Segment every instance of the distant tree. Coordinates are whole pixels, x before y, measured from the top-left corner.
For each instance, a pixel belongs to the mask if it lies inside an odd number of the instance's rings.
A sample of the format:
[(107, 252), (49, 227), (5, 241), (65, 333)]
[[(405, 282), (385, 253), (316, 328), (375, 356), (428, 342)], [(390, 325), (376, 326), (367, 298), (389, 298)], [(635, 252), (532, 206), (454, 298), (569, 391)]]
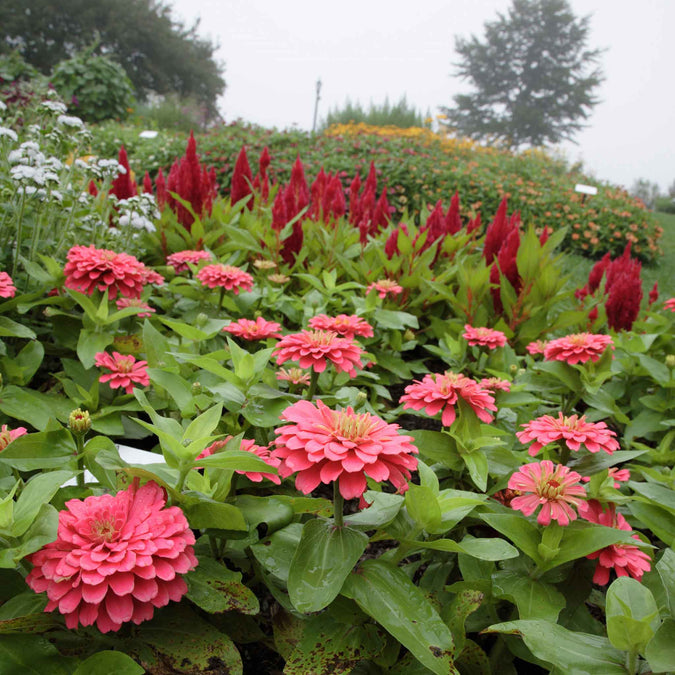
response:
[(153, 0), (0, 0), (0, 54), (16, 48), (25, 59), (45, 74), (49, 74), (55, 65), (85, 48), (98, 38), (97, 52), (117, 61), (123, 67), (133, 84), (139, 98), (145, 98), (151, 91), (160, 94), (176, 93), (182, 96), (192, 96), (215, 111), (216, 98), (224, 91), (223, 67), (214, 60), (215, 45), (197, 35), (198, 23), (187, 29), (172, 17), (170, 6)]
[(675, 179), (669, 186), (667, 191), (667, 195), (671, 198), (675, 198)]
[(425, 116), (409, 104), (404, 94), (397, 103), (391, 104), (386, 97), (383, 104), (375, 104), (371, 102), (367, 110), (359, 102), (353, 103), (348, 98), (343, 107), (331, 109), (326, 116), (322, 125), (324, 129), (334, 124), (345, 124), (350, 122), (363, 123), (379, 126), (385, 126), (389, 125), (404, 128), (429, 126), (425, 120), (429, 118), (429, 112)]
[(589, 18), (576, 19), (567, 0), (514, 0), (506, 15), (498, 14), (498, 20), (485, 23), (485, 35), (482, 41), (473, 35), (470, 39), (457, 38), (455, 48), (461, 59), (457, 66), (457, 74), (472, 84), (474, 92), (454, 96), (455, 107), (440, 109), (447, 115), (449, 124), (458, 134), (477, 139), (495, 138), (513, 149), (523, 145), (537, 146), (569, 139), (578, 131), (598, 100), (593, 94), (604, 77), (597, 66), (601, 50), (586, 49), (589, 30)]
[(657, 200), (661, 195), (659, 185), (655, 182), (650, 181), (646, 179), (641, 178), (635, 180), (629, 191), (631, 195), (642, 200), (647, 208), (653, 209)]

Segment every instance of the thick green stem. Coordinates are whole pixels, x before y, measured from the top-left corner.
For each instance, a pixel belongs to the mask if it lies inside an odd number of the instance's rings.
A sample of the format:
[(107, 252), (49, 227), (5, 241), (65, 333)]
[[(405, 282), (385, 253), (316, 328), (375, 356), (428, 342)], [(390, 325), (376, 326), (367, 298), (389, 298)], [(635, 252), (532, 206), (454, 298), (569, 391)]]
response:
[(339, 480), (335, 480), (333, 484), (333, 493), (334, 515), (335, 526), (339, 528), (343, 527), (343, 515), (344, 499), (339, 489)]
[(20, 255), (21, 244), (22, 242), (23, 220), (25, 208), (25, 187), (21, 194), (21, 199), (18, 223), (17, 228), (16, 245), (11, 276), (14, 280), (18, 264), (18, 259)]
[(185, 481), (189, 472), (192, 468), (192, 464), (189, 464), (180, 470), (179, 477), (177, 482), (176, 487), (177, 492), (181, 492), (184, 486)]
[(84, 436), (81, 434), (74, 434), (77, 451), (77, 464), (78, 472), (76, 480), (79, 488), (85, 488), (84, 463)]
[(218, 310), (220, 311), (222, 308), (225, 292), (225, 288), (221, 286), (220, 289), (219, 295)]
[(317, 386), (319, 377), (319, 373), (312, 369), (310, 384), (306, 396), (306, 400), (311, 401), (313, 398), (316, 391)]
[(635, 675), (638, 671), (638, 655), (637, 651), (631, 651), (627, 653), (626, 662), (626, 668), (627, 672), (631, 675)]

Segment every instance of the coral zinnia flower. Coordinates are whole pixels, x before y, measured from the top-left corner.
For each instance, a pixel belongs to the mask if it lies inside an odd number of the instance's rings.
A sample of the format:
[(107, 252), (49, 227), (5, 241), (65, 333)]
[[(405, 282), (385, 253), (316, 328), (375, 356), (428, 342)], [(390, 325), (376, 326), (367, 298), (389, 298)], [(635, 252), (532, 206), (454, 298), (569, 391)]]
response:
[(111, 373), (102, 375), (98, 378), (100, 382), (109, 382), (109, 386), (113, 389), (124, 387), (127, 394), (132, 394), (135, 383), (144, 386), (149, 385), (150, 380), (146, 369), (147, 361), (137, 361), (133, 355), (123, 355), (118, 352), (113, 352), (112, 356), (106, 352), (100, 352), (96, 354), (94, 363), (96, 366), (103, 367), (111, 371)]
[(397, 295), (403, 292), (403, 288), (395, 282), (389, 279), (382, 279), (369, 285), (366, 290), (366, 295), (369, 294), (372, 290), (376, 290), (380, 298), (384, 298), (388, 295)]
[(356, 376), (355, 366), (363, 367), (360, 358), (364, 351), (352, 339), (339, 337), (336, 333), (328, 331), (314, 331), (304, 330), (299, 333), (288, 334), (279, 341), (273, 354), (280, 365), (287, 361), (298, 361), (301, 368), (311, 368), (320, 373), (324, 371), (329, 360), (333, 364), (338, 372), (346, 372), (352, 377)]
[(169, 255), (166, 259), (166, 264), (172, 266), (177, 274), (189, 270), (188, 263), (194, 264), (198, 264), (200, 260), (204, 260), (211, 259), (211, 255), (208, 251), (200, 250), (184, 250)]
[(373, 336), (373, 329), (371, 325), (357, 315), (351, 315), (341, 314), (335, 317), (330, 317), (324, 314), (313, 317), (309, 321), (309, 327), (316, 330), (330, 331), (334, 332), (343, 337), (350, 338), (357, 336), (368, 338)]
[(153, 270), (145, 266), (144, 271), (144, 284), (149, 284), (161, 286), (166, 282), (163, 276), (154, 270)]
[(27, 433), (27, 429), (23, 427), (19, 427), (15, 429), (9, 429), (7, 425), (2, 425), (0, 432), (0, 451), (4, 450), (14, 439)]
[(582, 476), (563, 465), (554, 465), (549, 459), (538, 463), (526, 464), (509, 478), (508, 489), (520, 491), (521, 495), (511, 499), (511, 507), (527, 516), (532, 515), (539, 505), (543, 506), (536, 521), (542, 525), (549, 525), (551, 520), (555, 520), (561, 525), (565, 526), (578, 517), (570, 505), (575, 505), (581, 514), (586, 510), (587, 504), (583, 498), (586, 494), (584, 487), (578, 483)]
[(501, 331), (484, 327), (473, 327), (469, 324), (464, 325), (465, 331), (462, 337), (466, 339), (469, 345), (486, 346), (490, 349), (495, 349), (503, 346), (507, 343), (506, 335)]
[(578, 451), (582, 442), (590, 452), (595, 453), (602, 449), (610, 455), (620, 447), (614, 431), (610, 430), (604, 422), (587, 422), (585, 416), (572, 415), (567, 418), (559, 411), (557, 419), (547, 414), (523, 425), (524, 430), (516, 433), (517, 438), (523, 445), (535, 440), (528, 451), (531, 456), (535, 456), (541, 448), (557, 441), (564, 440), (570, 450)]
[(321, 483), (328, 484), (338, 480), (340, 493), (346, 499), (361, 497), (367, 487), (366, 475), (378, 482), (388, 480), (402, 493), (407, 489), (411, 471), (417, 467), (417, 448), (410, 443), (412, 437), (398, 434), (399, 425), (390, 424), (369, 413), (356, 414), (351, 407), (340, 411), (331, 410), (318, 399), (316, 406), (308, 401), (299, 401), (282, 412), (281, 419), (292, 423), (276, 429), (278, 436), (273, 455), (281, 459), (279, 473), (284, 478), (297, 471), (295, 488), (307, 495)]
[(669, 309), (673, 312), (675, 312), (675, 297), (669, 299), (664, 302), (664, 307), (665, 309)]
[(155, 607), (163, 607), (171, 601), (179, 601), (188, 589), (185, 580), (179, 576), (195, 568), (198, 562), (193, 549), (195, 538), (182, 511), (177, 506), (167, 507), (164, 492), (156, 483), (150, 482), (139, 488), (137, 482), (115, 495), (90, 496), (83, 500), (71, 499), (65, 503), (66, 510), (60, 511), (57, 540), (28, 557), (34, 568), (26, 578), (28, 585), (38, 594), (46, 590), (49, 601), (44, 611), (50, 612), (56, 609), (65, 616), (66, 626), (71, 629), (96, 624), (100, 632), (118, 631), (123, 623), (131, 621), (137, 624), (152, 618)]
[(532, 355), (540, 354), (544, 354), (545, 349), (548, 344), (548, 342), (544, 340), (538, 340), (531, 342), (527, 345), (526, 350)]
[(405, 395), (401, 397), (400, 402), (405, 402), (404, 408), (419, 410), (424, 409), (427, 415), (432, 416), (443, 410), (441, 422), (445, 426), (449, 426), (455, 421), (456, 413), (454, 406), (460, 396), (468, 403), (482, 422), (489, 423), (492, 419), (492, 415), (487, 411), (496, 411), (495, 400), (491, 393), (484, 389), (476, 382), (469, 378), (451, 371), (441, 374), (426, 374), (421, 382), (416, 380), (405, 388)]
[(109, 299), (116, 299), (118, 292), (121, 296), (135, 298), (140, 297), (143, 287), (146, 282), (147, 268), (133, 256), (125, 253), (119, 253), (106, 249), (98, 249), (91, 245), (89, 246), (75, 246), (70, 249), (67, 255), (67, 261), (64, 270), (66, 276), (65, 283), (66, 287), (91, 295), (95, 289), (102, 291), (109, 290)]
[(243, 318), (231, 323), (227, 326), (223, 328), (223, 330), (243, 339), (252, 341), (264, 339), (270, 337), (279, 339), (282, 335), (278, 332), (282, 326), (278, 323), (268, 321), (259, 316), (255, 321)]
[(599, 334), (579, 333), (552, 340), (546, 346), (544, 352), (545, 360), (553, 360), (564, 361), (570, 364), (584, 363), (588, 361), (597, 362), (607, 347), (613, 347), (613, 342), (610, 336)]
[(486, 390), (495, 392), (501, 390), (501, 391), (510, 392), (511, 386), (511, 382), (497, 377), (482, 378), (479, 383), (481, 387)]
[(0, 297), (5, 298), (10, 298), (14, 297), (16, 292), (16, 288), (13, 283), (13, 281), (8, 273), (3, 271), (4, 272), (0, 272)]
[(310, 385), (310, 374), (304, 371), (300, 368), (292, 368), (288, 369), (280, 368), (276, 375), (277, 380), (282, 381), (287, 381), (295, 385)]
[[(618, 576), (630, 576), (640, 581), (644, 573), (651, 569), (651, 558), (636, 546), (628, 544), (613, 544), (586, 556), (587, 558), (598, 560), (592, 582), (605, 586), (609, 582), (610, 570), (613, 568)], [(633, 530), (623, 516), (615, 511), (615, 504), (609, 504), (606, 512), (597, 500), (590, 500), (584, 518), (591, 522), (627, 531)], [(638, 535), (633, 535), (634, 539), (640, 541)]]
[[(272, 467), (277, 468), (281, 464), (281, 460), (271, 455), (270, 447), (266, 446), (259, 446), (251, 439), (242, 439), (239, 450), (251, 452), (260, 458)], [(254, 482), (261, 482), (264, 477), (278, 485), (282, 482), (278, 475), (270, 473), (252, 472), (241, 471), (237, 470), (236, 473), (245, 475), (250, 480)], [(212, 455), (225, 446), (234, 437), (230, 436), (214, 442), (200, 453), (196, 459), (201, 459)]]
[(197, 277), (203, 285), (212, 289), (218, 287), (224, 288), (227, 290), (233, 290), (236, 295), (240, 290), (249, 291), (253, 288), (253, 277), (246, 272), (235, 266), (218, 263), (204, 266), (198, 273)]
[(116, 301), (116, 305), (118, 309), (122, 309), (131, 307), (144, 310), (144, 311), (137, 313), (138, 318), (149, 317), (156, 311), (149, 304), (137, 298), (121, 298)]

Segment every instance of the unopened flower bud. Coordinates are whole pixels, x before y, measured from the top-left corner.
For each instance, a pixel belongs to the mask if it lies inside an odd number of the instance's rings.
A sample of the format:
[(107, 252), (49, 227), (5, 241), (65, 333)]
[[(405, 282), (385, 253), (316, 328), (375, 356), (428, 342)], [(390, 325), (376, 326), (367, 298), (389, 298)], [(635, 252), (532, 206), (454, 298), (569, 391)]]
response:
[(509, 368), (510, 372), (512, 375), (516, 375), (517, 372), (518, 374), (518, 367), (516, 364), (512, 364)]
[(363, 405), (367, 401), (368, 397), (367, 393), (362, 391), (359, 391), (356, 398), (356, 405), (359, 406)]
[(412, 330), (408, 329), (404, 332), (404, 333), (403, 337), (405, 341), (413, 341), (415, 338), (415, 334)]
[(207, 322), (209, 318), (205, 313), (199, 313), (195, 319), (195, 323), (197, 327), (203, 327)]
[(192, 384), (191, 391), (193, 396), (195, 396), (201, 394), (203, 390), (202, 386), (200, 382), (197, 381)]
[(675, 354), (668, 354), (666, 357), (666, 364), (670, 369), (675, 368)]
[(86, 434), (90, 430), (92, 425), (89, 411), (84, 411), (79, 408), (72, 411), (69, 416), (68, 422), (68, 426), (72, 433), (82, 436)]

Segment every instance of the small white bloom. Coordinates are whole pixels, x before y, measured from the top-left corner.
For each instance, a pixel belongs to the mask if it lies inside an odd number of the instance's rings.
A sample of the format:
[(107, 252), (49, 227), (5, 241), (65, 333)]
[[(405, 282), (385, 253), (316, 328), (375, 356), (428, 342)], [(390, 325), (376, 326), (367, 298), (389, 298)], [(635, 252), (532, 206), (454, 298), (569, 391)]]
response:
[(0, 137), (7, 137), (16, 142), (19, 139), (15, 131), (9, 128), (0, 125)]
[(0, 101), (0, 112), (3, 112), (7, 110), (7, 108), (6, 104), (2, 101)]
[(52, 112), (60, 114), (65, 114), (67, 110), (67, 106), (61, 102), (57, 101), (46, 100), (41, 103), (42, 107)]
[(84, 123), (79, 117), (75, 116), (60, 115), (57, 119), (57, 124), (61, 124), (61, 125), (74, 128), (81, 128)]

